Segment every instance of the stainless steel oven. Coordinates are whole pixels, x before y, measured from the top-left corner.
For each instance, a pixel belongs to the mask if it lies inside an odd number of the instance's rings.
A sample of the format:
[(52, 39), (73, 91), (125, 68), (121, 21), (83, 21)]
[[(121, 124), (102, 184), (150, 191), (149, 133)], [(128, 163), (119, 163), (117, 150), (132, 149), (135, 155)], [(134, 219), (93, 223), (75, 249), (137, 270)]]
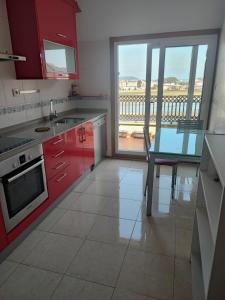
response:
[(6, 231), (9, 232), (33, 211), (43, 202), (47, 199), (48, 195), (44, 163), (42, 146), (38, 145), (8, 159), (0, 162), (0, 198), (1, 206), (5, 223)]

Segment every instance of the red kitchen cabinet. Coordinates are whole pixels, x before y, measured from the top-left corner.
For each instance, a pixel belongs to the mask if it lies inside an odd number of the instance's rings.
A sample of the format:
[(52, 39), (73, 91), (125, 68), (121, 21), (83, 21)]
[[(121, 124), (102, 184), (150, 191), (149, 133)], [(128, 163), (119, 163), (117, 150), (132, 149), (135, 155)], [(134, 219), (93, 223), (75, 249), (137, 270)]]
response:
[(78, 64), (77, 37), (76, 30), (76, 18), (77, 6), (75, 0), (23, 0), (17, 1), (11, 0), (7, 0), (7, 7), (12, 43), (13, 51), (21, 55), (26, 56), (27, 62), (15, 62), (17, 79), (79, 79)]
[(83, 139), (83, 151), (84, 165), (84, 169), (85, 171), (93, 167), (94, 165), (94, 138), (93, 123), (91, 122), (87, 122), (82, 125)]
[(5, 229), (3, 216), (0, 208), (0, 251), (2, 250), (6, 247), (7, 243), (7, 238)]

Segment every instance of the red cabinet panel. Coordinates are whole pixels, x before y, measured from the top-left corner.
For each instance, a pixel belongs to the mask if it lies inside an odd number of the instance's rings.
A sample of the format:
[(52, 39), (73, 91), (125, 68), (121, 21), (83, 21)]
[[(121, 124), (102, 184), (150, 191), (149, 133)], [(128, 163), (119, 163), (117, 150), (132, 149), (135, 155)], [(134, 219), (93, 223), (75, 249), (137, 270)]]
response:
[(0, 251), (2, 250), (6, 247), (7, 243), (7, 238), (5, 229), (3, 216), (0, 208)]
[(63, 194), (69, 186), (71, 186), (74, 181), (73, 171), (73, 167), (74, 166), (70, 165), (69, 166), (60, 172), (54, 177), (48, 181), (48, 186), (49, 200), (50, 202), (54, 202), (61, 194)]
[[(22, 0), (18, 1), (12, 0), (7, 0), (7, 7), (12, 43), (13, 51), (17, 54), (27, 56), (27, 62), (15, 62), (17, 79), (79, 79), (78, 64), (77, 37), (76, 30), (76, 12), (77, 8), (76, 3), (72, 0)], [(45, 53), (44, 48), (44, 41), (50, 41)], [(63, 61), (65, 65), (61, 66), (57, 61)], [(52, 50), (54, 50), (54, 55), (51, 55)], [(72, 47), (69, 48), (64, 46)]]
[(76, 9), (74, 1), (66, 0), (36, 0), (37, 14), (37, 19), (38, 19), (40, 38), (45, 39), (56, 42), (61, 44), (62, 43), (73, 47), (76, 39), (75, 10)]
[(94, 139), (93, 124), (92, 122), (88, 122), (82, 125), (83, 131), (83, 151), (84, 163), (84, 167), (85, 171), (93, 167), (94, 165)]

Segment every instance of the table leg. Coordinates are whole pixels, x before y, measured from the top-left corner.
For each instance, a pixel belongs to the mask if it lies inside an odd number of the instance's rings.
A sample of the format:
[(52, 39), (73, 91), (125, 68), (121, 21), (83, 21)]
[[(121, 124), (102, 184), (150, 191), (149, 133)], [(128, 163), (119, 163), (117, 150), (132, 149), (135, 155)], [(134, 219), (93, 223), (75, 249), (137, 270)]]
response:
[(149, 164), (148, 181), (147, 198), (147, 216), (151, 216), (152, 212), (152, 199), (153, 191), (154, 173), (154, 167), (155, 159), (154, 155), (151, 154)]

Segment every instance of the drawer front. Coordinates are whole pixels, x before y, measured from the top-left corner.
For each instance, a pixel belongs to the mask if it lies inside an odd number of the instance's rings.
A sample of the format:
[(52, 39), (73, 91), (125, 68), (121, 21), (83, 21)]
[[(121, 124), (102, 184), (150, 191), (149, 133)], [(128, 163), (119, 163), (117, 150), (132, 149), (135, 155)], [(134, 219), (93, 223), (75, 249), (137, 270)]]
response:
[(54, 176), (69, 164), (69, 161), (67, 157), (65, 147), (66, 149), (65, 142), (65, 136), (66, 135), (62, 134), (44, 143), (43, 147), (44, 151), (45, 162), (45, 166), (47, 178), (48, 179), (52, 178)]
[(70, 161), (64, 157), (63, 156), (56, 159), (51, 159), (45, 158), (45, 163), (46, 175), (48, 180), (55, 176), (64, 169), (70, 164)]
[(65, 144), (65, 136), (66, 135), (62, 134), (51, 139), (43, 144), (44, 149), (45, 153), (49, 154), (53, 154), (60, 150), (64, 148)]
[(70, 164), (69, 166), (60, 172), (54, 177), (50, 180), (48, 182), (48, 187), (49, 199), (52, 203), (53, 202), (71, 186), (74, 181), (73, 170), (73, 168)]

